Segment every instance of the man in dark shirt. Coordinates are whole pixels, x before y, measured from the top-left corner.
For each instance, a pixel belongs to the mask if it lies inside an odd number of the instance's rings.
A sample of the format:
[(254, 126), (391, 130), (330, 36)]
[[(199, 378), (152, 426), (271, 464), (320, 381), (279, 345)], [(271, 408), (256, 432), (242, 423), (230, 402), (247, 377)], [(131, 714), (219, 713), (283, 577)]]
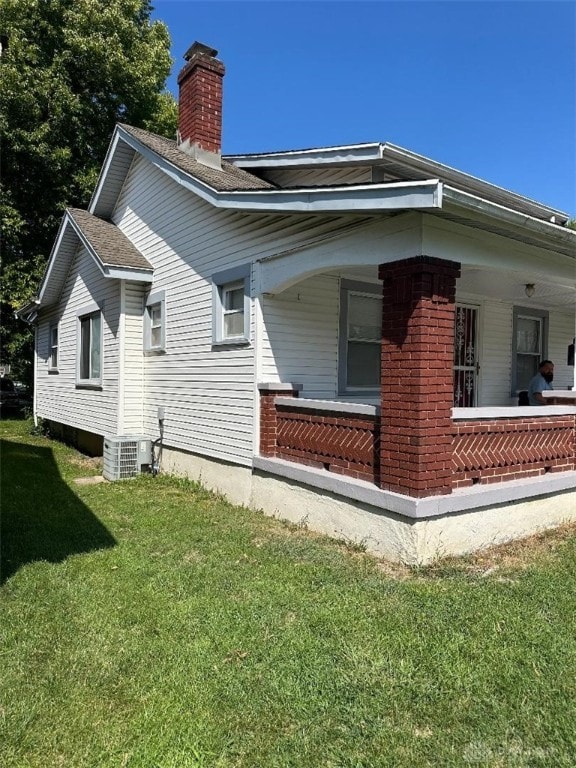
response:
[(542, 395), (543, 391), (554, 389), (551, 384), (553, 380), (554, 365), (550, 360), (545, 360), (539, 363), (538, 373), (531, 379), (529, 384), (528, 393), (529, 404), (534, 406), (545, 405), (547, 401)]

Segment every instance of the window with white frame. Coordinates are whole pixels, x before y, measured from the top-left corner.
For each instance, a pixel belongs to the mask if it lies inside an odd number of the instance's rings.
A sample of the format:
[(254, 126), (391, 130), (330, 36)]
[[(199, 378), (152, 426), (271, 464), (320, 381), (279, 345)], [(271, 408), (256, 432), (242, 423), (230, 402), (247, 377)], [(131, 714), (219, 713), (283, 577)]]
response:
[(244, 337), (244, 281), (237, 283), (227, 284), (222, 286), (222, 304), (223, 328), (222, 339), (236, 339)]
[(58, 367), (58, 325), (51, 325), (49, 331), (49, 341), (50, 345), (49, 360), (49, 366), (51, 370), (56, 370)]
[(547, 357), (547, 341), (548, 311), (520, 307), (515, 307), (513, 314), (513, 328), (512, 393), (527, 389), (531, 379), (538, 371), (539, 362)]
[(250, 342), (250, 302), (249, 287), (250, 265), (247, 265), (217, 273), (212, 276), (213, 288), (213, 345), (223, 345), (246, 344)]
[(102, 312), (99, 308), (80, 310), (78, 314), (78, 363), (77, 384), (82, 385), (100, 385), (102, 380), (102, 352), (103, 348), (102, 325)]
[(378, 391), (380, 383), (381, 356), (382, 300), (379, 286), (343, 280), (341, 286), (339, 355), (339, 390), (341, 394), (363, 394), (370, 390)]
[(166, 323), (165, 312), (165, 293), (163, 290), (151, 293), (146, 301), (144, 331), (144, 350), (148, 353), (159, 353), (165, 351), (165, 327)]

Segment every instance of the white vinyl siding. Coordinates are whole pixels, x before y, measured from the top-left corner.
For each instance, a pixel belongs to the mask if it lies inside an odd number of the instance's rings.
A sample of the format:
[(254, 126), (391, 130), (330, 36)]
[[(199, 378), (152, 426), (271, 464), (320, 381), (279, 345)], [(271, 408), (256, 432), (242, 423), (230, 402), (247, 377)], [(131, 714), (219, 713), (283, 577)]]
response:
[(482, 304), (479, 311), (479, 319), (480, 369), (478, 387), (479, 396), (477, 404), (480, 407), (510, 405), (511, 379), (512, 320), (512, 305), (503, 302), (486, 300)]
[(555, 363), (553, 388), (558, 389), (566, 389), (574, 386), (574, 367), (567, 365), (567, 353), (568, 347), (575, 335), (575, 321), (574, 314), (551, 312), (549, 318), (548, 358)]
[(127, 282), (125, 286), (124, 343), (123, 387), (123, 405), (122, 422), (119, 426), (118, 434), (143, 434), (143, 402), (144, 382), (143, 378), (144, 362), (142, 350), (143, 346), (143, 322), (144, 288), (140, 283)]
[[(256, 374), (254, 349), (250, 344), (213, 346), (212, 275), (224, 270), (232, 270), (332, 231), (342, 217), (288, 217), (280, 215), (261, 215), (217, 209), (188, 193), (143, 159), (135, 158), (112, 219), (154, 266), (153, 291), (164, 289), (169, 297), (168, 320), (166, 330), (166, 355), (146, 357), (144, 364), (144, 432), (156, 436), (158, 407), (165, 407), (164, 437), (165, 445), (247, 465), (252, 461), (255, 426), (254, 411)], [(337, 359), (337, 323), (338, 281), (333, 279), (332, 303), (327, 300), (327, 317), (319, 317), (319, 331), (330, 326), (330, 350), (314, 350), (308, 345), (310, 368), (328, 353), (331, 360), (309, 379), (315, 396), (334, 391)], [(251, 299), (248, 303), (249, 338), (254, 339), (254, 307)], [(318, 297), (310, 296), (310, 311), (318, 317)], [(300, 328), (304, 334), (305, 323), (302, 317), (294, 329), (297, 337)], [(294, 367), (297, 373), (304, 369), (300, 360)]]
[[(278, 294), (262, 296), (262, 320), (255, 335), (254, 291), (258, 289), (259, 261), (276, 257), (309, 260), (304, 268), (314, 268), (313, 256), (336, 247), (343, 251), (353, 240), (332, 239), (333, 232), (347, 222), (344, 216), (266, 215), (214, 208), (190, 193), (144, 159), (136, 155), (112, 218), (154, 267), (154, 284), (141, 291), (141, 286), (124, 285), (124, 320), (120, 319), (120, 281), (103, 278), (92, 259), (82, 251), (70, 270), (59, 307), (43, 313), (38, 335), (39, 364), (38, 415), (103, 435), (133, 432), (158, 437), (158, 408), (164, 408), (164, 438), (166, 446), (250, 466), (254, 449), (256, 381), (301, 382), (304, 397), (331, 399), (338, 396), (338, 347), (340, 304), (340, 278), (335, 272), (307, 277)], [(482, 352), (479, 405), (507, 405), (510, 401), (510, 363), (513, 308), (505, 303), (484, 300), (481, 317)], [(250, 339), (261, 345), (213, 345), (213, 275), (249, 264), (253, 281), (246, 310)], [(103, 376), (101, 392), (75, 389), (77, 309), (95, 301), (103, 306)], [(165, 354), (144, 355), (144, 308), (147, 291), (166, 293)], [(550, 313), (549, 356), (564, 356), (574, 333), (573, 315), (559, 321)], [(59, 372), (49, 376), (49, 326), (60, 319)], [(357, 230), (356, 240), (361, 250), (374, 234)], [(318, 241), (322, 244), (304, 251), (300, 246)], [(352, 267), (358, 254), (356, 250), (349, 258)], [(118, 379), (121, 372), (123, 383), (119, 394)], [(118, 363), (121, 342), (122, 366)]]
[[(158, 407), (165, 409), (164, 445), (247, 465), (251, 463), (253, 448), (254, 352), (251, 348), (234, 346), (212, 350), (212, 275), (219, 270), (236, 266), (246, 259), (242, 242), (235, 234), (242, 219), (240, 215), (223, 213), (192, 196), (144, 161), (137, 161), (132, 168), (116, 210), (115, 221), (154, 266), (153, 292), (165, 290), (168, 304), (164, 354), (144, 356), (143, 409), (143, 427), (146, 434), (156, 438), (158, 431)], [(244, 230), (244, 238), (249, 241), (249, 233)]]
[[(102, 435), (116, 434), (118, 402), (118, 333), (120, 317), (120, 298), (118, 281), (105, 279), (91, 257), (81, 248), (74, 260), (64, 286), (60, 303), (42, 313), (38, 330), (37, 405), (38, 416)], [(78, 312), (95, 303), (102, 307), (102, 377), (99, 390), (76, 387), (78, 342)], [(50, 373), (50, 328), (58, 319), (59, 325), (58, 374)]]
[(338, 382), (338, 337), (340, 281), (336, 275), (318, 275), (305, 280), (276, 296), (264, 297), (263, 305), (264, 325), (264, 336), (262, 344), (262, 380), (266, 382), (278, 381), (299, 383), (303, 385), (302, 397), (331, 399), (337, 396)]

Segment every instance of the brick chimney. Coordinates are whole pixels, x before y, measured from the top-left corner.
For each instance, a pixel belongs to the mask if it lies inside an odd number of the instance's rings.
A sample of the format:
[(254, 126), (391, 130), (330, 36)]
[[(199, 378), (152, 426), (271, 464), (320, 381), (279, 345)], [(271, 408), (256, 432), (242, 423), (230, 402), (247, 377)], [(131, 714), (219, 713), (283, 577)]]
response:
[(179, 96), (178, 144), (180, 149), (206, 165), (217, 169), (221, 168), (222, 98), (222, 82), (225, 71), (223, 63), (216, 58), (218, 51), (199, 42), (194, 42), (185, 55), (186, 64), (178, 75)]

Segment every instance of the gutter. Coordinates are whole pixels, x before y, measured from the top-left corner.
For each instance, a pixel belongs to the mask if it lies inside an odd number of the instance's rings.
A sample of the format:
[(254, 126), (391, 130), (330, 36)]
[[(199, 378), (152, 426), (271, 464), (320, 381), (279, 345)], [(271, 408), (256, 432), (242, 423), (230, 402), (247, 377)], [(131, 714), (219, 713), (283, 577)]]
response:
[(443, 210), (448, 213), (450, 205), (500, 221), (504, 224), (520, 228), (537, 234), (547, 241), (544, 247), (552, 248), (551, 240), (566, 246), (572, 246), (573, 250), (572, 258), (576, 259), (576, 231), (514, 210), (494, 202), (490, 202), (485, 199), (457, 189), (445, 184), (444, 189), (444, 203)]
[(31, 325), (35, 322), (37, 315), (37, 311), (41, 303), (39, 299), (35, 298), (15, 311), (14, 316), (18, 319), (23, 321), (30, 325)]
[(303, 166), (310, 167), (325, 165), (332, 165), (365, 162), (373, 163), (382, 159), (382, 143), (375, 142), (364, 144), (346, 145), (274, 152), (235, 154), (222, 156), (226, 161), (238, 167), (247, 169), (260, 168), (275, 168), (282, 169)]

